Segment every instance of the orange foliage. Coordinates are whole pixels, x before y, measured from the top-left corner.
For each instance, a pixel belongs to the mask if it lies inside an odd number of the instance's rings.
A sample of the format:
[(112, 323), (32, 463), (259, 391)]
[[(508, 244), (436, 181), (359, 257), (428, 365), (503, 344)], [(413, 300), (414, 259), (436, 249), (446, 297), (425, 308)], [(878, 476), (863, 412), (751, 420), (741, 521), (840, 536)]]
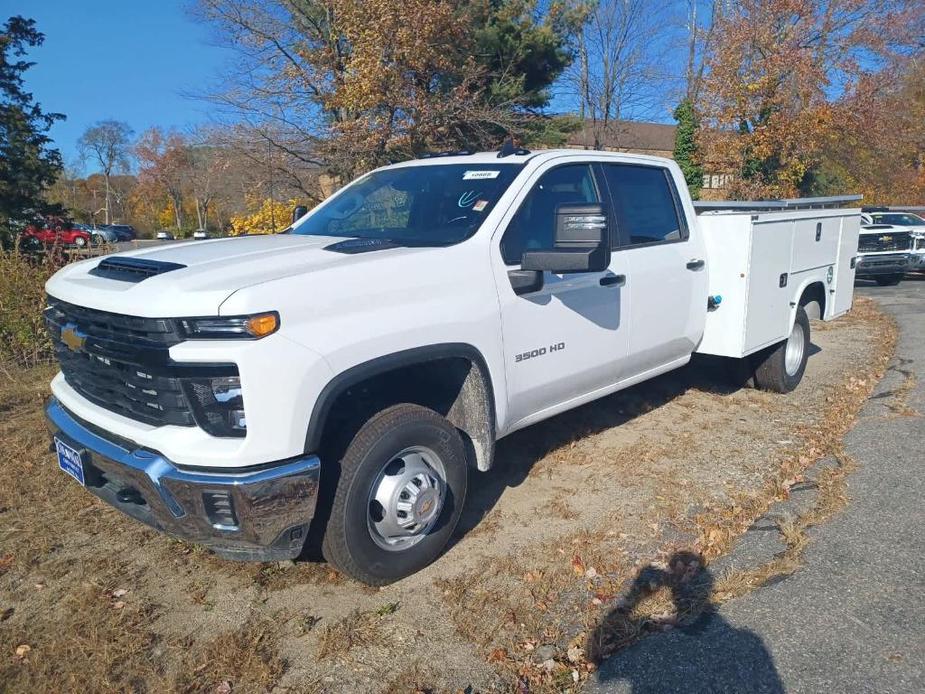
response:
[(840, 138), (845, 121), (846, 99), (871, 72), (889, 71), (914, 43), (923, 18), (920, 5), (912, 0), (741, 0), (717, 20), (710, 59), (698, 106), (705, 126), (701, 139), (707, 170), (737, 174), (731, 192), (734, 197), (787, 197), (797, 195), (806, 183), (809, 173), (823, 161), (825, 151)]

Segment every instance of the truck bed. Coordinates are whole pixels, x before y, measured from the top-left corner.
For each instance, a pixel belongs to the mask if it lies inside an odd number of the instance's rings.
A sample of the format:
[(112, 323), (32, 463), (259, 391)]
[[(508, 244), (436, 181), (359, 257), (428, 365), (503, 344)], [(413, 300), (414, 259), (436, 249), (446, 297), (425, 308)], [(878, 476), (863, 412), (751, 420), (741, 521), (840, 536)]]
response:
[(704, 211), (698, 217), (709, 260), (709, 295), (722, 297), (719, 305), (709, 310), (703, 340), (696, 351), (706, 354), (740, 358), (783, 340), (789, 335), (797, 306), (805, 290), (812, 285), (824, 299), (820, 318), (830, 320), (848, 312), (852, 303), (855, 270), (853, 260), (857, 253), (861, 211), (855, 208), (764, 211), (728, 209)]

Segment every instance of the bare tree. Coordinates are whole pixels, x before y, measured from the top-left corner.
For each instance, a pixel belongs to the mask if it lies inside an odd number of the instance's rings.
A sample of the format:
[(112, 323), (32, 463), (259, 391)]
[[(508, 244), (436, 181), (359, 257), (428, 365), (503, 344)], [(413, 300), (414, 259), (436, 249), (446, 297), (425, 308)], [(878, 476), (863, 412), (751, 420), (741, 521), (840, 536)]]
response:
[(112, 221), (111, 210), (112, 197), (111, 180), (112, 172), (127, 171), (130, 165), (132, 128), (124, 122), (113, 120), (103, 120), (88, 128), (78, 141), (78, 146), (84, 158), (90, 158), (100, 169), (105, 181), (105, 221), (108, 225)]
[(566, 86), (577, 103), (579, 115), (587, 122), (591, 132), (595, 150), (604, 146), (619, 147), (620, 132), (619, 124), (622, 119), (644, 117), (663, 105), (664, 92), (657, 86), (670, 78), (663, 68), (662, 50), (668, 27), (662, 18), (661, 7), (652, 0), (578, 0), (575, 10), (583, 14), (584, 23), (575, 36), (576, 60), (566, 74)]
[(684, 80), (684, 96), (696, 105), (706, 66), (706, 59), (712, 47), (715, 26), (729, 0), (686, 0), (685, 32), (687, 36), (688, 52)]

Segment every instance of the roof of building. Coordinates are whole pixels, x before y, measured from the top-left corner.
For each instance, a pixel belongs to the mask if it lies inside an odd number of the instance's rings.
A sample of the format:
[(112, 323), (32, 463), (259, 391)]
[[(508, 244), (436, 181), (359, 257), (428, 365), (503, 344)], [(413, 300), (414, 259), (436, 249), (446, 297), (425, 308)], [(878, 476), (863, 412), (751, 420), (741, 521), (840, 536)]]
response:
[[(619, 120), (609, 122), (605, 128), (601, 123), (597, 127), (602, 129), (601, 147), (606, 148), (663, 151), (673, 151), (674, 145), (676, 126), (649, 122)], [(595, 144), (595, 125), (590, 121), (586, 121), (585, 125), (569, 137), (568, 144), (572, 147), (594, 148)]]

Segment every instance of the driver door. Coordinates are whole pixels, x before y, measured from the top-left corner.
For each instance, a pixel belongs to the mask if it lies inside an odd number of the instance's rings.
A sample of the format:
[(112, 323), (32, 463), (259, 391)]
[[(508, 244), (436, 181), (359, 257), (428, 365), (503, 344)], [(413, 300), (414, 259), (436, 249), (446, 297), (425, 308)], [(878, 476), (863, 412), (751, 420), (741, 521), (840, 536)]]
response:
[[(593, 399), (595, 393), (617, 383), (621, 374), (621, 362), (628, 349), (627, 316), (628, 301), (624, 286), (627, 269), (624, 254), (614, 253), (606, 271), (559, 274), (543, 272), (543, 286), (535, 291), (517, 292), (505, 275), (498, 275), (502, 331), (508, 392), (508, 414), (505, 432), (537, 421), (568, 407), (577, 399)], [(503, 233), (498, 251), (506, 274), (520, 269), (520, 259), (524, 251), (552, 247), (556, 209), (559, 204), (604, 202), (604, 189), (595, 165), (585, 162), (555, 166), (537, 174)], [(615, 234), (610, 216), (610, 234)]]

